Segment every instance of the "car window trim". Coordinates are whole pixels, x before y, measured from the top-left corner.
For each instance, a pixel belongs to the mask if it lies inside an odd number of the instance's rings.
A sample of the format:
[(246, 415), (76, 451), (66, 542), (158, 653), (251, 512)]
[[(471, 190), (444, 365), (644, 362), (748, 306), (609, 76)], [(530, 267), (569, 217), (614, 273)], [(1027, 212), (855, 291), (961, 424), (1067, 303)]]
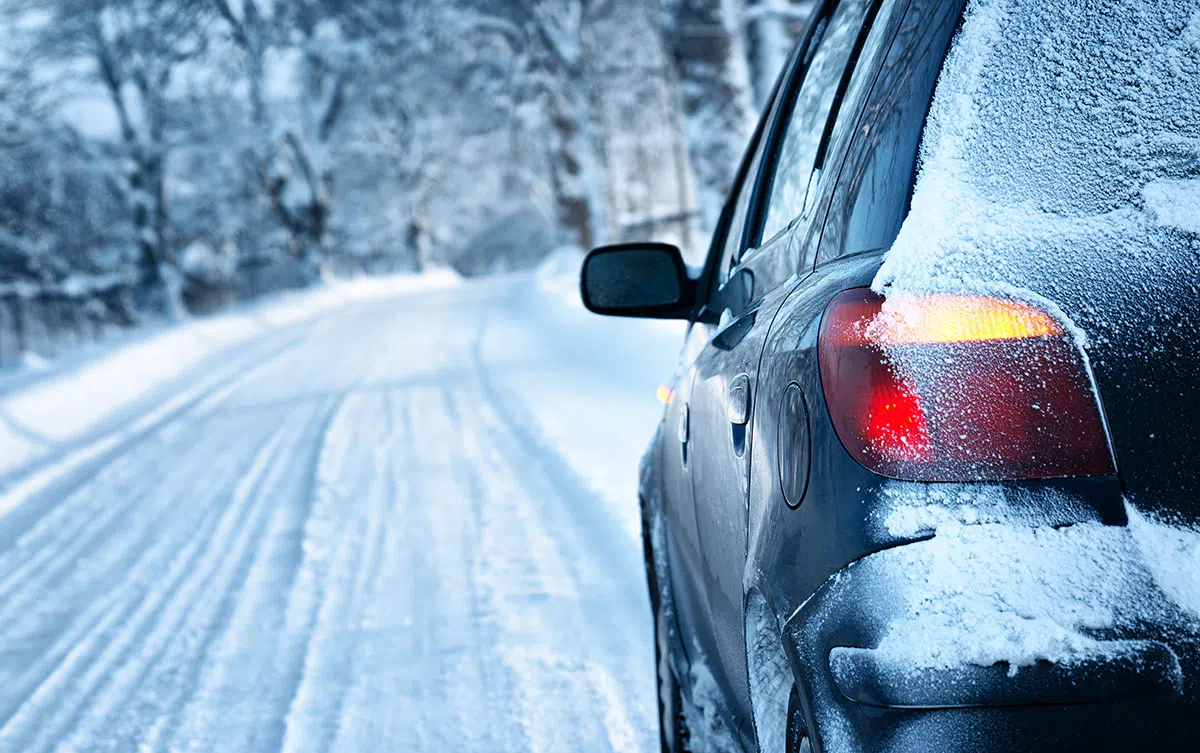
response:
[[(792, 230), (803, 213), (790, 219), (785, 227), (764, 243), (760, 237), (767, 220), (767, 201), (770, 197), (766, 170), (763, 165), (778, 162), (779, 152), (791, 122), (791, 113), (809, 70), (811, 59), (803, 67), (803, 71), (792, 71), (785, 97), (780, 97), (779, 108), (769, 133), (769, 151), (763, 151), (764, 163), (760, 165), (754, 193), (750, 199), (750, 210), (746, 216), (745, 236), (742, 244), (744, 248), (765, 246)], [(857, 69), (868, 37), (883, 4), (883, 0), (871, 0), (844, 70), (839, 79), (832, 106), (822, 127), (821, 140), (812, 169), (823, 170), (833, 132), (853, 74)], [(828, 22), (844, 0), (827, 0), (812, 17), (802, 50), (812, 43), (811, 37), (823, 22)], [(873, 91), (878, 74), (876, 70), (870, 84)], [(906, 14), (911, 0), (905, 0)], [(824, 217), (820, 221), (824, 228)]]
[[(774, 171), (768, 172), (777, 162), (783, 139), (791, 120), (791, 112), (795, 105), (795, 101), (811, 67), (812, 60), (815, 56), (814, 38), (819, 29), (822, 33), (817, 45), (823, 41), (829, 22), (842, 0), (825, 0), (814, 10), (801, 42), (796, 48), (792, 67), (788, 71), (782, 95), (777, 98), (769, 132), (765, 133), (766, 146), (756, 179), (741, 242), (743, 248), (756, 248), (763, 245), (760, 237), (765, 219), (763, 209), (770, 190), (765, 190), (768, 176), (774, 178)], [(802, 60), (801, 51), (814, 53)]]
[[(882, 68), (875, 72), (868, 94), (856, 119), (854, 130), (841, 157), (841, 162), (838, 166), (837, 180), (833, 184), (832, 196), (837, 196), (837, 189), (842, 183), (846, 159), (851, 151), (859, 134), (860, 127), (878, 87)], [(861, 250), (847, 254), (840, 254), (822, 259), (821, 252), (823, 248), (825, 229), (831, 212), (827, 212), (822, 221), (821, 232), (817, 239), (815, 251), (812, 261), (812, 270), (815, 271), (825, 265), (843, 258), (848, 258), (881, 251), (889, 251), (894, 243), (878, 248)], [(922, 119), (922, 131), (918, 144), (916, 156), (916, 164), (908, 190), (907, 200), (910, 212), (918, 175), (922, 148), (925, 136), (924, 129), (932, 108), (933, 96), (931, 96)], [(905, 6), (899, 17), (899, 21), (885, 52), (881, 55), (881, 62), (886, 61), (891, 54), (899, 31), (912, 9), (913, 0), (905, 0)], [(947, 49), (947, 54), (960, 33), (964, 20), (964, 15), (960, 13), (950, 36), (951, 42)], [(944, 57), (936, 78), (940, 79), (945, 63)]]
[[(796, 68), (803, 65), (799, 53), (807, 48), (820, 16), (816, 13), (810, 19), (803, 35), (804, 43), (796, 45), (790, 53), (783, 69), (777, 77), (747, 148), (742, 155), (738, 169), (712, 237), (698, 289), (707, 292), (697, 308), (697, 315), (713, 299), (717, 297), (728, 281), (719, 284), (721, 258), (730, 235), (735, 229), (731, 227), (742, 190), (748, 188), (751, 192), (746, 216), (742, 220), (735, 269), (756, 250), (747, 246), (746, 226), (754, 207), (758, 182), (762, 177), (764, 152), (760, 153), (766, 134), (770, 132), (780, 112), (780, 95)], [(825, 0), (825, 5), (834, 5), (840, 0)]]
[[(780, 145), (775, 142), (770, 152), (766, 151), (766, 143), (779, 141), (780, 122), (794, 105), (795, 99), (815, 53), (813, 38), (819, 29), (823, 32), (841, 0), (823, 0), (810, 16), (799, 42), (793, 47), (783, 71), (777, 77), (767, 109), (755, 135), (765, 148), (760, 156), (757, 147), (748, 154), (750, 164), (743, 165), (743, 169), (749, 169), (756, 157), (761, 157), (753, 176), (744, 176), (752, 180), (750, 202), (741, 230), (742, 236), (738, 243), (739, 251), (735, 269), (756, 256), (758, 251), (783, 234), (779, 233), (767, 243), (752, 244), (751, 228), (760, 225), (758, 205), (761, 201), (761, 188), (766, 172), (766, 166), (777, 153)], [(705, 285), (710, 297), (716, 297), (729, 281), (716, 285), (719, 276), (713, 270), (706, 273)], [(726, 208), (732, 213), (734, 201), (729, 201)], [(753, 233), (761, 233), (760, 226)], [(808, 51), (814, 54), (805, 56)]]
[[(703, 312), (722, 286), (716, 284), (719, 277), (719, 270), (726, 243), (731, 232), (736, 231), (731, 226), (735, 216), (737, 202), (741, 195), (741, 190), (745, 189), (760, 146), (767, 118), (761, 116), (743, 154), (729, 192), (712, 235), (703, 270), (698, 283), (698, 290), (703, 291), (702, 300), (698, 301), (693, 321), (699, 321)], [(773, 91), (769, 106), (773, 107), (775, 91)], [(743, 221), (743, 242), (744, 240), (744, 219)]]

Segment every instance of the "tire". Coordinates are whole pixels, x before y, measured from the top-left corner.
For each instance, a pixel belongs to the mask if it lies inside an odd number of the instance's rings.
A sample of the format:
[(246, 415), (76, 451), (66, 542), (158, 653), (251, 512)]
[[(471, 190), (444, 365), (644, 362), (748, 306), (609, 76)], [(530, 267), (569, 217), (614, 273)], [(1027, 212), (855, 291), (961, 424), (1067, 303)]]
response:
[(655, 622), (655, 641), (656, 671), (661, 753), (688, 753), (689, 734), (683, 709), (681, 689), (669, 661), (670, 652), (669, 641), (670, 632), (661, 609), (656, 606), (654, 610)]
[(789, 699), (788, 708), (788, 717), (786, 738), (787, 753), (811, 753), (811, 746), (803, 716), (803, 712), (796, 688), (793, 686)]
[(670, 626), (662, 604), (661, 593), (657, 578), (650, 528), (647, 516), (643, 513), (642, 524), (643, 542), (647, 582), (654, 623), (655, 669), (661, 753), (688, 753), (689, 735), (683, 709), (681, 689), (671, 665)]

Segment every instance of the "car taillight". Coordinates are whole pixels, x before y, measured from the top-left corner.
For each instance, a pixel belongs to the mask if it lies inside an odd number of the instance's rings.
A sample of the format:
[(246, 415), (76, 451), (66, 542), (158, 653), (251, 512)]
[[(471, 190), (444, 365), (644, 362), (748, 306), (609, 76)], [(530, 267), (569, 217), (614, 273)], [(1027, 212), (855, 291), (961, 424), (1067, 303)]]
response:
[(825, 397), (836, 431), (847, 450), (866, 468), (892, 478), (922, 481), (1011, 480), (1111, 474), (1114, 467), (1101, 413), (1081, 351), (1055, 318), (1034, 306), (1014, 301), (967, 295), (906, 296), (889, 302), (865, 288), (843, 292), (829, 304), (822, 322), (819, 344), (820, 371)]

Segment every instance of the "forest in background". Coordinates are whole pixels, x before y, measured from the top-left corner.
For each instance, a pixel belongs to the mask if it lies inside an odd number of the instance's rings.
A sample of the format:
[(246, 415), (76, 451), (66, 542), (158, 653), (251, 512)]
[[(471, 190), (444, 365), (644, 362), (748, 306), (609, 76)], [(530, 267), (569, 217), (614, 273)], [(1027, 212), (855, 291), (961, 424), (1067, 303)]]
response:
[(467, 276), (528, 268), (557, 248), (584, 248), (626, 238), (678, 242), (693, 261), (699, 258), (758, 112), (809, 12), (806, 0), (0, 0), (0, 299), (0, 365), (55, 352), (140, 322), (214, 311), (235, 301), (344, 275), (423, 271), (448, 266)]

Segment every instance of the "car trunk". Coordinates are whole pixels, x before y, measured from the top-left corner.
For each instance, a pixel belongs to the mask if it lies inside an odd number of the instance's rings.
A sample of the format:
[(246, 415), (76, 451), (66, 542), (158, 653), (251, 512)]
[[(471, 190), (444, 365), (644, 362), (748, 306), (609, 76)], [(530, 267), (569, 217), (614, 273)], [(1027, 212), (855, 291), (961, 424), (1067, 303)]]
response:
[(1004, 3), (971, 3), (942, 72), (924, 133), (921, 168), (910, 213), (873, 286), (882, 294), (966, 292), (1023, 300), (1048, 309), (1071, 329), (1089, 356), (1127, 496), (1139, 509), (1185, 523), (1200, 523), (1200, 472), (1196, 460), (1200, 437), (1200, 355), (1200, 117), (1200, 10), (1190, 0), (1114, 0), (1102, 9), (1072, 0), (1010, 0)]
[[(1179, 259), (1174, 256), (1162, 259), (1164, 265), (1153, 274), (1128, 276), (1105, 302), (1103, 310), (1080, 314), (1081, 323), (1087, 332), (1094, 375), (1108, 423), (1123, 487), (1131, 502), (1141, 510), (1186, 523), (1200, 523), (1200, 393), (1200, 317), (1200, 265), (1193, 259)], [(1115, 263), (1112, 272), (1120, 272), (1120, 265)]]

